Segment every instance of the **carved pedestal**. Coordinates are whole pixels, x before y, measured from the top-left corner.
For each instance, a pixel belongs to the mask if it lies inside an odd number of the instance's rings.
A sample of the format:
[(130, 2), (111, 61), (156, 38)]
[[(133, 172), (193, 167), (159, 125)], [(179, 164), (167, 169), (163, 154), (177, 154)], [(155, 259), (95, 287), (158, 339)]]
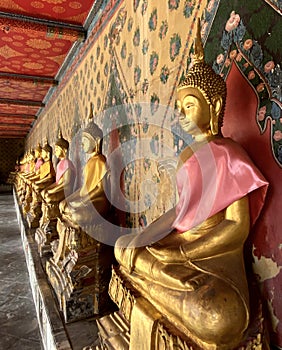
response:
[(30, 210), (27, 214), (26, 218), (29, 228), (35, 228), (39, 227), (39, 222), (42, 215), (42, 210), (41, 208), (42, 204), (42, 200), (41, 195), (33, 190), (32, 197), (32, 201), (30, 205)]
[(57, 220), (59, 216), (60, 218), (59, 203), (55, 203), (49, 204), (42, 201), (41, 212), (43, 213), (39, 222), (39, 226), (36, 230), (35, 235), (35, 240), (38, 245), (38, 251), (41, 257), (52, 253), (51, 244), (54, 240), (58, 239), (58, 235), (56, 225), (57, 227)]
[(25, 217), (30, 210), (32, 201), (32, 190), (30, 185), (26, 184), (26, 192), (24, 198), (22, 202), (22, 210)]
[[(140, 349), (144, 350), (148, 349), (153, 350), (175, 350), (173, 349), (183, 350), (218, 349), (213, 345), (210, 347), (201, 347), (190, 334), (183, 333), (164, 315), (159, 313), (156, 309), (128, 280), (118, 268), (114, 268), (112, 272), (112, 276), (109, 287), (109, 293), (113, 301), (117, 304), (119, 311), (113, 314), (104, 317), (97, 321), (99, 331), (100, 345), (92, 349), (99, 350), (99, 349), (108, 350), (131, 350)], [(244, 340), (236, 349), (239, 350), (256, 350), (269, 349), (265, 336), (265, 331), (261, 308), (258, 304), (255, 310), (247, 333)]]
[(95, 240), (79, 228), (70, 227), (60, 220), (58, 220), (58, 225), (59, 239), (52, 243), (53, 256), (46, 264), (46, 271), (50, 282), (54, 290), (58, 300), (60, 308), (64, 316), (65, 322), (70, 322), (100, 314), (109, 309), (112, 304), (108, 294), (108, 287), (113, 259), (113, 248), (105, 245)]

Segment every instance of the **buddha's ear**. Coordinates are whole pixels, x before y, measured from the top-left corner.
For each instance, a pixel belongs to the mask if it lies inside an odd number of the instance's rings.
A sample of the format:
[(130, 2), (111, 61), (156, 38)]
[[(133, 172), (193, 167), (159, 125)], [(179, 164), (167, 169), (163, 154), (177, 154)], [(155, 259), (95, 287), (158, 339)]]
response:
[(212, 102), (212, 103), (210, 106), (210, 113), (211, 117), (210, 124), (211, 131), (213, 135), (217, 135), (218, 133), (218, 123), (219, 117), (222, 107), (222, 97), (217, 95), (218, 96), (213, 97)]

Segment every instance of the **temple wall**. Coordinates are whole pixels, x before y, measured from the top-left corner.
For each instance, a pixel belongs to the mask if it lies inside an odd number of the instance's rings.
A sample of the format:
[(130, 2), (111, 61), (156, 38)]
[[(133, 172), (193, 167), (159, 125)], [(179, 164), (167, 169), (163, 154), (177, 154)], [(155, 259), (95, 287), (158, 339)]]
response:
[[(278, 45), (281, 35), (281, 9), (278, 1), (202, 1), (170, 0), (166, 1), (127, 0), (106, 2), (101, 19), (96, 23), (79, 53), (72, 61), (58, 88), (53, 93), (44, 112), (35, 123), (26, 143), (26, 148), (33, 148), (47, 137), (50, 144), (54, 145), (59, 129), (71, 143), (70, 157), (78, 168), (82, 168), (86, 160), (80, 145), (80, 130), (86, 125), (91, 103), (93, 104), (94, 119), (104, 131), (104, 152), (112, 164), (119, 164), (120, 170), (122, 191), (125, 196), (118, 199), (130, 214), (125, 218), (127, 226), (139, 228), (148, 224), (174, 205), (177, 200), (174, 184), (175, 158), (189, 138), (184, 138), (176, 123), (173, 111), (176, 87), (190, 63), (190, 56), (195, 27), (195, 17), (201, 17), (203, 41), (205, 45), (207, 61), (228, 80), (233, 61), (253, 93), (254, 112), (247, 123), (239, 118), (229, 124), (228, 135), (239, 135), (238, 142), (242, 143), (270, 183), (266, 207), (261, 219), (252, 235), (254, 266), (269, 313), (272, 343), (282, 348), (282, 307), (280, 293), (282, 283), (281, 270), (281, 197), (282, 136), (281, 91), (277, 88), (281, 74), (279, 63), (282, 57), (281, 49)], [(78, 179), (77, 186), (82, 181)]]

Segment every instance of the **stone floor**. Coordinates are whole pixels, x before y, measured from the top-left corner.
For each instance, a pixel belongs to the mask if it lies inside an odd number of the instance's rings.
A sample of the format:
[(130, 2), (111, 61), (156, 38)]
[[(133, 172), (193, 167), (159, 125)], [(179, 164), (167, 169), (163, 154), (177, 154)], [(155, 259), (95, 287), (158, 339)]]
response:
[[(24, 224), (22, 220), (18, 223), (17, 216), (18, 210), (15, 206), (13, 195), (9, 193), (0, 193), (0, 350), (11, 350), (15, 349), (28, 350), (57, 350), (81, 350), (89, 348), (98, 344), (97, 326), (95, 318), (64, 324), (56, 303), (53, 292), (48, 282), (42, 266), (42, 262), (37, 251), (37, 246), (32, 237), (31, 233), (26, 229), (22, 232)], [(36, 290), (40, 291), (41, 299), (35, 304), (32, 293)], [(39, 324), (36, 308), (39, 310), (41, 319), (45, 313), (46, 315)], [(25, 247), (23, 251), (23, 243)]]
[(11, 194), (0, 194), (0, 326), (0, 350), (10, 349), (33, 350), (39, 350), (43, 349), (38, 323), (30, 285), (29, 282), (29, 277), (22, 245), (21, 237), (17, 220), (16, 215), (13, 198)]

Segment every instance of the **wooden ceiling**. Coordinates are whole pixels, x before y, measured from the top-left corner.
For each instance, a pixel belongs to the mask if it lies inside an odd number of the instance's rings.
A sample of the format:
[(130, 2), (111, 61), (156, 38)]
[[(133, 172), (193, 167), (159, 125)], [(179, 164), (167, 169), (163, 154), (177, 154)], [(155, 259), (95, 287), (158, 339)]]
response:
[(97, 11), (98, 1), (92, 0), (0, 0), (0, 138), (24, 138), (28, 133), (34, 121), (43, 110), (49, 93), (57, 86), (62, 75), (67, 66), (68, 61), (75, 52), (80, 42), (86, 38), (88, 27)]

